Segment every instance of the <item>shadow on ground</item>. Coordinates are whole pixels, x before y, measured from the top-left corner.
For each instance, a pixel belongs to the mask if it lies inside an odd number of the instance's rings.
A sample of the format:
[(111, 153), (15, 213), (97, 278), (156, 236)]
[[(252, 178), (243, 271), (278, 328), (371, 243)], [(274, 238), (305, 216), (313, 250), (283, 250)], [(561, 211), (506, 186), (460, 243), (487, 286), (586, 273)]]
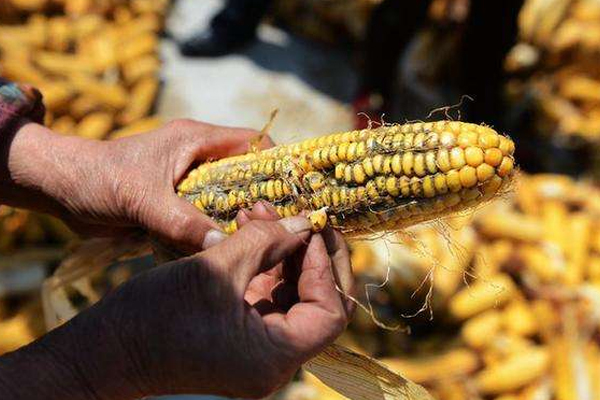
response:
[(280, 41), (275, 41), (260, 39), (238, 54), (246, 57), (260, 67), (272, 72), (293, 74), (314, 89), (329, 96), (334, 99), (346, 103), (351, 103), (357, 87), (357, 74), (351, 50), (331, 47), (307, 40), (286, 32), (286, 36)]

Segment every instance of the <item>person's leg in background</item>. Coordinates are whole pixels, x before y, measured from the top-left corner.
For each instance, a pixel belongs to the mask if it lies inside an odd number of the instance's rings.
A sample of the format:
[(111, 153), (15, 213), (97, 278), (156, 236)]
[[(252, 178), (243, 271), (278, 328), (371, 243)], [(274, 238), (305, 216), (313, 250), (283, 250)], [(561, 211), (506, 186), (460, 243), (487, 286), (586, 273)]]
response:
[[(416, 32), (427, 19), (427, 13), (431, 0), (384, 0), (372, 13), (367, 30), (363, 54), (363, 65), (358, 95), (354, 103), (355, 112), (364, 112), (372, 118), (377, 119), (387, 111), (386, 106), (390, 100), (399, 59)], [(357, 123), (361, 126), (365, 122), (361, 118)]]
[(504, 60), (508, 52), (516, 42), (518, 34), (517, 19), (524, 0), (471, 0), (471, 8), (465, 28), (460, 59), (461, 77), (461, 88), (465, 94), (472, 96), (475, 101), (466, 103), (465, 107), (469, 119), (473, 122), (484, 122), (504, 130), (506, 110), (503, 93), (505, 81)]
[(188, 56), (194, 56), (213, 57), (227, 54), (253, 41), (256, 36), (256, 30), (260, 22), (267, 12), (272, 0), (227, 0), (223, 9), (213, 17), (209, 29), (205, 31), (198, 33), (180, 44), (180, 49), (182, 54)]

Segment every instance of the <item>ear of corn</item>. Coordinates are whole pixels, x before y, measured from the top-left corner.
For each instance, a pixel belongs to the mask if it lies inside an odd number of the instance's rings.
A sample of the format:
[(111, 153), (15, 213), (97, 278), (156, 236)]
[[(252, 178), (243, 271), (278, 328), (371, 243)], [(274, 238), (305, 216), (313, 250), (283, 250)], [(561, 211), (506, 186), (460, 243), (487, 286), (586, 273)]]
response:
[(421, 384), (423, 384), (437, 380), (441, 378), (469, 376), (479, 368), (480, 361), (476, 353), (470, 350), (464, 349), (453, 349), (444, 353), (418, 358), (402, 357), (404, 358), (388, 358), (380, 360), (393, 371), (401, 372), (409, 379)]
[(478, 373), (475, 378), (475, 382), (480, 392), (485, 395), (496, 394), (518, 389), (540, 378), (550, 368), (550, 359), (548, 351), (542, 348), (532, 346), (531, 348), (514, 355), (508, 358), (501, 363), (487, 368)]
[(334, 134), (204, 164), (191, 172), (179, 185), (178, 193), (208, 215), (219, 221), (228, 232), (236, 231), (235, 216), (239, 210), (262, 200), (271, 202), (281, 216), (292, 216), (304, 211), (313, 212), (320, 210), (319, 214), (311, 214), (311, 219), (317, 229), (328, 223), (348, 234), (361, 234), (399, 229), (472, 207), (492, 197), (510, 180), (514, 170), (514, 142), (485, 126), (455, 121), (440, 121), (389, 126)]

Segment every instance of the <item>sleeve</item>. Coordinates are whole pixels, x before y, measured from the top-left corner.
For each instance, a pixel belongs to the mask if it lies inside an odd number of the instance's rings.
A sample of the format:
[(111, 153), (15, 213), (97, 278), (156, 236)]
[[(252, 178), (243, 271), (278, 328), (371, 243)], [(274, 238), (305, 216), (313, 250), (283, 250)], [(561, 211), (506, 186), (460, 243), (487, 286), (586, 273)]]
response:
[(36, 89), (28, 85), (15, 84), (0, 78), (0, 137), (5, 132), (13, 128), (18, 121), (24, 118), (39, 123), (43, 123), (45, 112), (41, 93)]

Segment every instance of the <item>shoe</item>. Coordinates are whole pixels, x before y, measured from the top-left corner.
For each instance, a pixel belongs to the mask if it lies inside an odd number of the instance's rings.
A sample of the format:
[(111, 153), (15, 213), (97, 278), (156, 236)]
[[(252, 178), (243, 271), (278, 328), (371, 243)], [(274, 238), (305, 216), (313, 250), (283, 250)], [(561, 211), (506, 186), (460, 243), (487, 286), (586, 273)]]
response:
[(208, 30), (196, 35), (179, 44), (179, 48), (182, 55), (190, 57), (216, 57), (228, 54), (246, 45), (255, 39), (255, 35), (236, 32), (218, 32), (213, 29)]

